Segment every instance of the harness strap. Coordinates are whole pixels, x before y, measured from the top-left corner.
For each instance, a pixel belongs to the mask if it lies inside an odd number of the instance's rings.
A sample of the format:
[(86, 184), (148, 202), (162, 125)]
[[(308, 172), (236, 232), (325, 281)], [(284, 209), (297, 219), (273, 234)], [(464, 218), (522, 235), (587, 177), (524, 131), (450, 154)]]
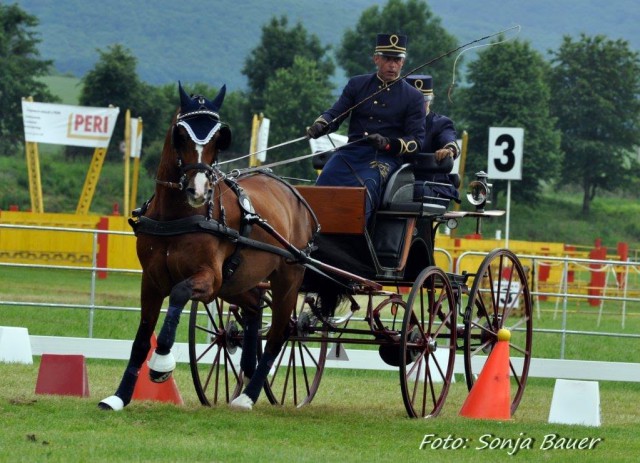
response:
[[(303, 251), (291, 246), (288, 250), (283, 248), (242, 236), (235, 230), (225, 226), (214, 220), (207, 220), (203, 215), (197, 215), (171, 221), (157, 221), (144, 216), (139, 217), (137, 221), (132, 220), (128, 221), (132, 226), (136, 235), (141, 234), (160, 236), (174, 236), (189, 233), (208, 233), (225, 238), (251, 248), (260, 250), (277, 255), (284, 258), (291, 263), (296, 263), (327, 278), (344, 287), (349, 287), (327, 274), (331, 273), (362, 285), (370, 290), (380, 290), (382, 285), (338, 268), (325, 264), (310, 257)], [(268, 231), (273, 229), (270, 227), (261, 227)], [(259, 226), (264, 223), (258, 222)]]
[(305, 207), (310, 214), (314, 221), (315, 227), (314, 235), (320, 232), (320, 225), (315, 213), (304, 197), (300, 193), (299, 191), (288, 182), (277, 176), (270, 170), (263, 168), (254, 168), (251, 170), (239, 171), (237, 176), (238, 180), (244, 177), (250, 176), (258, 174), (265, 175), (279, 182), (288, 188), (294, 195)]
[[(256, 214), (253, 206), (249, 197), (238, 184), (238, 183), (226, 177), (224, 180), (228, 186), (237, 196), (240, 209), (242, 215), (239, 233), (239, 237), (248, 238), (251, 232), (253, 222), (259, 218)], [(240, 252), (243, 246), (240, 242), (237, 242), (235, 249), (232, 255), (224, 261), (222, 272), (224, 280), (229, 280), (233, 275), (242, 262)]]
[(295, 255), (289, 251), (273, 245), (245, 237), (240, 235), (238, 231), (223, 225), (214, 220), (207, 220), (203, 215), (196, 215), (180, 219), (169, 221), (157, 221), (144, 216), (139, 217), (137, 221), (130, 219), (130, 223), (134, 230), (135, 235), (142, 234), (157, 236), (175, 236), (190, 233), (208, 233), (228, 239), (231, 241), (280, 256), (291, 261), (299, 262)]

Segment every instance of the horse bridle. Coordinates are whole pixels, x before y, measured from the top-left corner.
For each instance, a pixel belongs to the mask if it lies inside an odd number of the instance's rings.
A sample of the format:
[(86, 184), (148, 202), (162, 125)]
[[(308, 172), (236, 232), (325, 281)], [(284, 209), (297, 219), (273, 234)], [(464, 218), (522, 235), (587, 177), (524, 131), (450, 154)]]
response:
[[(184, 165), (181, 151), (176, 145), (174, 137), (179, 126), (183, 126), (186, 130), (194, 143), (206, 146), (213, 136), (226, 124), (220, 121), (219, 114), (213, 111), (204, 109), (199, 110), (177, 115), (176, 120), (171, 131), (171, 144), (177, 155), (177, 164), (180, 171), (180, 178), (178, 182), (173, 182), (156, 179), (156, 183), (164, 186), (182, 191), (186, 189), (188, 181), (187, 172), (194, 170), (198, 173), (204, 173), (212, 186), (221, 180), (218, 178), (225, 175), (219, 176), (222, 172), (218, 169), (214, 167), (215, 161), (211, 164), (199, 162)], [(192, 131), (188, 123), (188, 119), (197, 117), (209, 117), (213, 119), (214, 124), (205, 140), (198, 140)]]
[(195, 163), (184, 165), (181, 155), (178, 153), (177, 165), (180, 170), (180, 179), (176, 182), (166, 181), (156, 178), (156, 183), (160, 185), (182, 191), (186, 189), (188, 182), (187, 172), (194, 170), (198, 173), (204, 173), (212, 186), (219, 181), (218, 174), (222, 173), (221, 171), (212, 165), (204, 163)]

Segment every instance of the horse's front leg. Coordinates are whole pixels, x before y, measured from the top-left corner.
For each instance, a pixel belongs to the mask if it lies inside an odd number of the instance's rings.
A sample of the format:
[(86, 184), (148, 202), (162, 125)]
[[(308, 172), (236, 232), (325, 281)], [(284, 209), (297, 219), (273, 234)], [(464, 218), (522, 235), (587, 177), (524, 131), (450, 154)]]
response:
[(193, 296), (192, 280), (188, 279), (179, 283), (172, 288), (169, 299), (169, 306), (160, 332), (157, 338), (157, 346), (148, 363), (149, 369), (149, 376), (152, 382), (161, 383), (167, 381), (170, 377), (176, 366), (175, 358), (171, 351), (171, 349), (175, 341), (176, 333), (182, 312), (186, 304)]
[(113, 410), (117, 411), (121, 410), (130, 403), (138, 377), (139, 371), (149, 352), (151, 345), (151, 336), (157, 322), (162, 303), (163, 298), (157, 295), (157, 291), (144, 291), (145, 286), (143, 282), (141, 317), (137, 332), (133, 343), (129, 361), (122, 378), (119, 386), (115, 394), (102, 400), (98, 406), (104, 410)]

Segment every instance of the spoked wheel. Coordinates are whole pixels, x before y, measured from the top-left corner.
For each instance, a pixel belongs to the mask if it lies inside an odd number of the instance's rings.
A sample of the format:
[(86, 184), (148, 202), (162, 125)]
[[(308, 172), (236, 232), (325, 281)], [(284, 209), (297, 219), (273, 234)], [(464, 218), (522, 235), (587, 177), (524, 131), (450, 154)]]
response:
[(496, 249), (486, 256), (479, 268), (472, 285), (465, 314), (464, 353), (465, 368), (467, 387), (471, 389), (497, 339), (498, 330), (503, 328), (510, 331), (509, 350), (509, 365), (511, 381), (511, 414), (514, 414), (521, 400), (528, 376), (532, 344), (532, 303), (526, 274), (520, 261), (511, 251), (504, 249)]
[(444, 404), (452, 379), (456, 349), (456, 313), (454, 293), (446, 273), (437, 267), (427, 267), (418, 276), (410, 292), (403, 322), (401, 337), (400, 379), (403, 398), (409, 417), (431, 417), (439, 414)]
[[(227, 304), (220, 299), (216, 299), (212, 303), (205, 305), (194, 301), (191, 306), (189, 329), (189, 352), (191, 372), (196, 392), (200, 401), (204, 405), (211, 406), (220, 403), (228, 403), (240, 394), (243, 384), (243, 376), (239, 366), (244, 324), (238, 307)], [(261, 355), (262, 347), (259, 342), (258, 349), (258, 359)]]
[(319, 387), (325, 364), (327, 354), (328, 330), (313, 313), (310, 304), (316, 303), (311, 297), (305, 296), (300, 306), (295, 308), (290, 320), (289, 336), (269, 373), (264, 389), (268, 399), (273, 405), (292, 405), (296, 407), (304, 406), (312, 401)]

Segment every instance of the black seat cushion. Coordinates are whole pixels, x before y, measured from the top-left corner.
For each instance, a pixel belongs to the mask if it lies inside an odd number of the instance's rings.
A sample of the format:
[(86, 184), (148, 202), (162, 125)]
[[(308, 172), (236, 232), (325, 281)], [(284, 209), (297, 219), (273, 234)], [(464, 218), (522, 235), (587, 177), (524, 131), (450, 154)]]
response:
[(436, 174), (449, 174), (453, 168), (454, 162), (452, 158), (448, 157), (440, 161), (441, 162), (436, 161), (434, 153), (418, 153), (407, 157), (407, 159), (413, 166), (413, 170), (417, 179), (423, 175)]

